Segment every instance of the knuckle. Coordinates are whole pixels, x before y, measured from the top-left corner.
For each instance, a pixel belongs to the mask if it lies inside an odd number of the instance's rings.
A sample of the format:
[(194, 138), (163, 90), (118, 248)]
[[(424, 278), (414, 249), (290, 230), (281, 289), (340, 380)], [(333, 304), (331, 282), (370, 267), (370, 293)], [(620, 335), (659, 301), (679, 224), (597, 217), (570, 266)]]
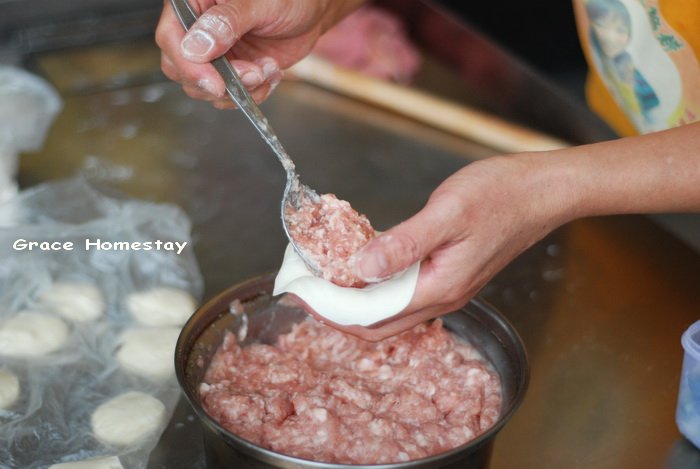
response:
[(235, 27), (236, 9), (229, 3), (216, 5), (204, 12), (196, 22), (196, 27), (210, 33), (216, 40), (232, 43), (236, 38)]
[(418, 242), (414, 237), (407, 233), (403, 233), (399, 235), (393, 235), (390, 244), (391, 258), (398, 264), (394, 267), (401, 268), (408, 267), (409, 263), (420, 258), (421, 250)]
[(157, 46), (161, 49), (163, 49), (165, 45), (165, 39), (163, 29), (160, 24), (159, 24), (156, 29), (154, 37), (155, 42)]
[(161, 69), (165, 76), (171, 80), (176, 81), (179, 79), (179, 74), (177, 70), (174, 66), (171, 61), (170, 61), (165, 58), (161, 59)]
[(453, 190), (436, 190), (431, 196), (428, 203), (435, 204), (439, 204), (444, 215), (452, 220), (460, 217), (464, 214), (464, 200), (460, 194)]
[(236, 109), (235, 105), (230, 102), (225, 101), (221, 100), (217, 100), (212, 102), (213, 106), (217, 109), (221, 110), (232, 109)]
[(197, 90), (191, 87), (187, 86), (183, 86), (183, 91), (190, 97), (194, 99), (198, 99), (199, 98), (199, 94)]
[(255, 102), (259, 104), (265, 101), (270, 95), (272, 91), (271, 85), (264, 84), (255, 89), (254, 94), (253, 92)]
[(447, 309), (457, 309), (460, 305), (463, 295), (457, 286), (452, 286), (447, 288), (442, 297), (441, 304)]

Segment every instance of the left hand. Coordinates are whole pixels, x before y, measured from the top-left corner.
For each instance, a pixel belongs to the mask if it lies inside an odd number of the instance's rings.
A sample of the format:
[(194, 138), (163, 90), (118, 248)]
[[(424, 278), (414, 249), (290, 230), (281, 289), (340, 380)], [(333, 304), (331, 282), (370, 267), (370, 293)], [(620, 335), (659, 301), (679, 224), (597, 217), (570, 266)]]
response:
[(422, 260), (416, 291), (409, 305), (397, 316), (371, 327), (333, 325), (338, 328), (368, 340), (379, 340), (408, 329), (421, 322), (458, 309), (464, 305), (497, 273), (521, 253), (565, 221), (561, 192), (550, 192), (550, 188), (539, 183), (535, 153), (492, 158), (473, 163), (460, 170), (446, 180), (434, 191), (425, 207), (414, 216), (378, 236), (363, 249), (358, 261), (358, 269), (364, 278), (382, 278), (404, 269), (415, 262)]
[(379, 340), (408, 329), (421, 322), (458, 309), (468, 302), (483, 286), (511, 261), (558, 226), (580, 217), (635, 213), (700, 212), (700, 151), (700, 121), (659, 132), (545, 152), (535, 152), (489, 158), (470, 164), (445, 180), (432, 194), (425, 207), (414, 216), (380, 235), (364, 247), (357, 262), (360, 279), (388, 277), (418, 261), (422, 261), (417, 287), (411, 302), (404, 311), (378, 325), (367, 328), (356, 326), (344, 329), (367, 340)]

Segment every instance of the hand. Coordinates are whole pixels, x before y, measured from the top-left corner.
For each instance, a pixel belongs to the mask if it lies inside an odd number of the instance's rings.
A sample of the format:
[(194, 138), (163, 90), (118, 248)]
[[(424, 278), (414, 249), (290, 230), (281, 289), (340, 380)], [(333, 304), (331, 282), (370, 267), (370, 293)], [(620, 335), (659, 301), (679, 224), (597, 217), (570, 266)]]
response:
[(477, 161), (460, 170), (445, 181), (435, 190), (424, 208), (413, 217), (385, 232), (367, 244), (360, 253), (357, 261), (358, 275), (366, 280), (388, 277), (418, 261), (422, 261), (417, 287), (410, 304), (398, 315), (370, 328), (356, 326), (342, 329), (368, 340), (379, 340), (408, 329), (421, 322), (458, 309), (465, 304), (497, 273), (518, 255), (558, 226), (580, 217), (616, 214), (674, 212), (700, 212), (700, 151), (700, 121), (661, 132), (541, 153), (526, 153)]
[(424, 208), (413, 217), (378, 236), (364, 248), (358, 260), (359, 271), (364, 278), (381, 278), (402, 270), (417, 261), (422, 260), (417, 287), (410, 304), (402, 313), (380, 324), (367, 328), (358, 326), (346, 327), (334, 326), (368, 340), (378, 340), (408, 329), (421, 322), (458, 309), (468, 302), (490, 279), (518, 255), (567, 219), (563, 217), (565, 194), (542, 184), (535, 154), (524, 154), (505, 157), (497, 157), (472, 163), (447, 179), (435, 190)]
[(234, 108), (234, 104), (225, 94), (225, 88), (222, 80), (209, 62), (225, 53), (256, 102), (265, 100), (281, 79), (281, 69), (287, 68), (307, 55), (321, 34), (362, 2), (358, 0), (189, 0), (195, 11), (201, 15), (186, 35), (170, 4), (167, 0), (156, 31), (156, 41), (162, 51), (162, 70), (168, 78), (180, 83), (187, 94), (193, 98), (211, 101), (216, 108)]

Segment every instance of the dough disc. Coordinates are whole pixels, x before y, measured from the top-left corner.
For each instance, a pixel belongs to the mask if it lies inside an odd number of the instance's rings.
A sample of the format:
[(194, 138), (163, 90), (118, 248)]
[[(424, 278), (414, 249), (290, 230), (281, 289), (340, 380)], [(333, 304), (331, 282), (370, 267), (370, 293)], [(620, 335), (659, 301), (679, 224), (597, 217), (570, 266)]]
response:
[(276, 277), (273, 294), (277, 295), (286, 292), (293, 293), (303, 300), (318, 314), (339, 325), (355, 325), (368, 326), (393, 316), (400, 312), (409, 304), (416, 287), (420, 264), (416, 263), (404, 271), (385, 281), (369, 285), (363, 288), (349, 288), (341, 287), (321, 278), (315, 276), (289, 244), (285, 252), (283, 263)]
[(153, 379), (162, 379), (174, 375), (174, 354), (178, 337), (181, 329), (177, 327), (168, 327), (166, 328), (144, 328), (127, 330), (122, 336), (120, 347), (116, 355), (121, 365), (128, 371)]
[(95, 320), (104, 314), (105, 306), (104, 298), (101, 292), (95, 285), (88, 283), (66, 283), (60, 282), (54, 284), (39, 295), (39, 299), (42, 305), (50, 310), (55, 311), (67, 319), (80, 322)]
[(37, 356), (50, 353), (61, 347), (67, 339), (69, 330), (65, 322), (56, 316), (34, 311), (21, 311), (0, 325), (0, 355), (21, 357), (28, 356)]
[(124, 469), (118, 457), (114, 456), (110, 457), (105, 457), (101, 458), (77, 461), (54, 464), (48, 467), (50, 469)]
[(140, 392), (132, 391), (117, 396), (99, 406), (92, 415), (91, 422), (93, 431), (96, 437), (104, 443), (117, 446), (128, 446), (140, 443), (146, 438), (155, 432), (164, 423), (165, 407), (162, 402), (150, 395)]
[(0, 409), (8, 409), (16, 402), (20, 391), (20, 386), (18, 377), (10, 371), (5, 369), (0, 369)]
[(132, 316), (142, 324), (152, 326), (182, 326), (194, 312), (197, 306), (194, 297), (189, 293), (180, 289), (169, 287), (159, 287), (153, 289), (129, 294), (126, 300), (127, 308)]

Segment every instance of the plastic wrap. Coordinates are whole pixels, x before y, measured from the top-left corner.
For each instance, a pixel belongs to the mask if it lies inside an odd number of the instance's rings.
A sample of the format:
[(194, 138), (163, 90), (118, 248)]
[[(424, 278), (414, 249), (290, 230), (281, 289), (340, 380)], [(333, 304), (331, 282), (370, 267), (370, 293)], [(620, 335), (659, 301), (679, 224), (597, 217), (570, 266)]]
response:
[[(202, 279), (193, 253), (188, 219), (178, 207), (110, 197), (100, 192), (81, 179), (72, 180), (46, 184), (24, 192), (10, 202), (0, 206), (0, 218), (12, 218), (15, 225), (0, 229), (0, 326), (19, 311), (30, 309), (58, 315), (55, 311), (47, 311), (38, 299), (43, 291), (56, 282), (90, 283), (98, 287), (104, 297), (106, 308), (100, 318), (87, 321), (71, 321), (63, 317), (69, 328), (68, 338), (61, 348), (47, 355), (27, 358), (7, 356), (0, 349), (0, 370), (8, 370), (19, 377), (20, 396), (14, 404), (0, 411), (0, 467), (29, 469), (46, 467), (57, 463), (117, 455), (125, 468), (143, 468), (178, 400), (180, 392), (174, 375), (164, 379), (148, 378), (131, 373), (122, 367), (115, 356), (123, 333), (134, 327), (141, 327), (125, 308), (125, 299), (132, 292), (163, 286), (186, 290), (199, 301), (202, 291)], [(159, 399), (166, 407), (166, 418), (150, 436), (129, 447), (111, 447), (100, 442), (92, 432), (91, 415), (98, 406), (113, 397), (128, 391), (145, 392)], [(188, 243), (180, 254), (167, 250), (125, 250), (85, 248), (86, 239), (107, 242), (173, 242)], [(73, 243), (73, 250), (18, 249), (17, 240)]]
[(61, 107), (61, 102), (60, 98), (53, 88), (44, 80), (19, 68), (0, 65), (0, 202), (7, 200), (16, 194), (17, 188), (15, 181), (19, 152), (40, 150), (51, 123)]

